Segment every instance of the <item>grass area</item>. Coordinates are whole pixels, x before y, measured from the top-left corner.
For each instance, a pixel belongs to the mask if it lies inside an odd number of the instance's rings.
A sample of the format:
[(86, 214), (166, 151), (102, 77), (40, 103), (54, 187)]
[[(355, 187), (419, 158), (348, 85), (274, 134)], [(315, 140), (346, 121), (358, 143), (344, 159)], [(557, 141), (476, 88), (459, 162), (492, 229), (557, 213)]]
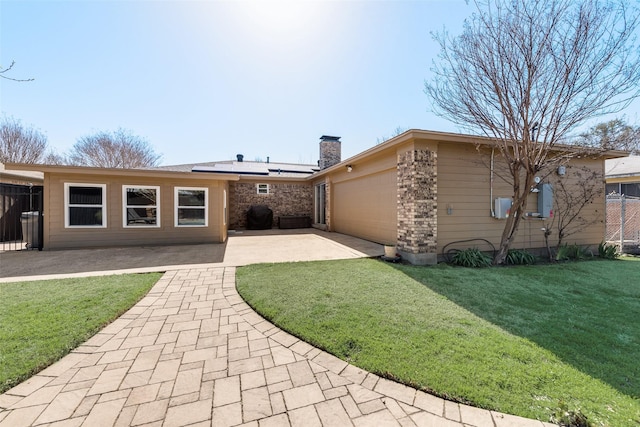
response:
[(376, 260), (355, 260), (247, 266), (237, 269), (237, 284), (240, 294), (261, 314), (289, 332), (358, 366), (449, 399), (485, 408), (547, 421), (563, 401), (572, 410), (581, 410), (595, 425), (638, 426), (640, 419), (640, 260), (594, 261), (553, 265), (479, 269), (469, 269), (446, 266), (420, 267), (387, 264)]
[(145, 295), (158, 280), (162, 274), (142, 274), (138, 275), (118, 275), (98, 277), (10, 283), (0, 283), (0, 393), (8, 390), (61, 358), (130, 308)]

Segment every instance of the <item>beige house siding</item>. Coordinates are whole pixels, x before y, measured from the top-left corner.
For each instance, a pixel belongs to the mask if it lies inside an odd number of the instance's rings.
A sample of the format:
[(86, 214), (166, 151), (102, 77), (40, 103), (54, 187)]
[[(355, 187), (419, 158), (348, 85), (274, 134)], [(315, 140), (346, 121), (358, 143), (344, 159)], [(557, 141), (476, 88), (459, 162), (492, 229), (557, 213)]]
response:
[[(228, 184), (224, 181), (210, 180), (173, 179), (150, 177), (85, 175), (87, 174), (67, 174), (45, 173), (44, 229), (44, 249), (141, 245), (154, 245), (200, 243), (219, 243), (226, 240), (226, 229), (224, 222), (223, 197)], [(65, 183), (90, 184), (106, 184), (106, 228), (65, 228)], [(158, 186), (160, 190), (160, 227), (144, 227), (128, 228), (123, 226), (123, 185)], [(175, 227), (175, 214), (174, 191), (176, 187), (208, 188), (208, 225), (200, 227)]]
[[(505, 179), (509, 179), (505, 166), (496, 149), (494, 160), (493, 192), (491, 196), (490, 149), (477, 150), (473, 145), (463, 144), (440, 144), (438, 162), (438, 250), (440, 254), (445, 246), (450, 244), (455, 248), (475, 246), (484, 250), (489, 250), (491, 246), (480, 241), (456, 244), (453, 242), (469, 239), (486, 239), (495, 246), (499, 245), (504, 225), (504, 220), (491, 217), (493, 199), (500, 197), (510, 198), (512, 194), (511, 186)], [(542, 171), (539, 175), (544, 183), (551, 183), (554, 191), (554, 213), (563, 208), (559, 194), (558, 181), (562, 180), (568, 188), (579, 191), (582, 181), (577, 172), (584, 167), (602, 172), (602, 159), (573, 159), (566, 169), (567, 173), (562, 178), (554, 170)], [(545, 247), (543, 228), (549, 227), (553, 230), (549, 240), (552, 245), (557, 241), (557, 219), (530, 217), (522, 218), (513, 248), (536, 249)], [(582, 210), (581, 216), (592, 219), (593, 223), (565, 239), (565, 242), (583, 245), (597, 245), (604, 237), (604, 191), (595, 200)], [(531, 193), (528, 201), (527, 212), (537, 212), (538, 193)], [(591, 184), (605, 188), (601, 179)]]
[[(403, 209), (399, 191), (399, 159), (408, 151), (433, 151), (438, 156), (435, 170), (437, 199), (423, 205), (435, 205), (437, 214), (428, 217), (428, 212), (419, 212), (418, 222), (430, 221), (429, 234), (436, 237), (435, 253), (440, 256), (445, 246), (456, 248), (477, 247), (483, 250), (491, 250), (491, 245), (498, 247), (506, 220), (491, 217), (494, 200), (498, 197), (511, 198), (512, 192), (509, 175), (497, 148), (494, 152), (493, 184), (491, 177), (491, 148), (485, 144), (479, 148), (473, 143), (442, 138), (425, 139), (417, 138), (406, 138), (388, 146), (376, 147), (371, 155), (364, 154), (345, 161), (316, 178), (314, 184), (327, 181), (328, 207), (327, 216), (330, 220), (330, 230), (382, 243), (398, 242), (401, 225), (406, 235), (405, 225), (399, 223), (398, 212)], [(596, 199), (582, 210), (581, 215), (591, 223), (565, 239), (566, 243), (595, 246), (603, 239), (605, 198), (603, 191)], [(554, 187), (554, 213), (562, 209), (556, 188), (559, 179), (568, 187), (580, 192), (582, 177), (578, 173), (583, 168), (603, 172), (603, 159), (573, 159), (567, 166), (565, 176), (559, 176), (555, 169), (539, 172), (543, 183), (551, 183)], [(513, 247), (538, 250), (545, 247), (543, 227), (552, 227), (550, 242), (553, 246), (557, 240), (557, 219), (528, 216), (522, 219)], [(538, 211), (538, 195), (532, 191), (528, 201), (527, 212), (534, 213)], [(596, 179), (591, 185), (604, 187), (603, 179)], [(461, 242), (470, 239), (487, 239), (491, 244), (480, 241)], [(422, 204), (425, 200), (418, 192), (416, 196)], [(352, 166), (352, 173), (345, 171), (348, 164)], [(433, 251), (434, 246), (429, 246), (429, 251)]]
[(370, 157), (363, 161), (350, 163), (352, 170), (348, 173), (346, 164), (329, 175), (312, 182), (314, 186), (322, 182), (326, 182), (326, 219), (329, 230), (358, 237), (380, 243), (395, 243), (397, 236), (397, 212), (396, 208), (397, 192), (396, 163), (395, 159), (384, 154)]
[[(313, 217), (313, 187), (309, 182), (276, 180), (268, 177), (262, 178), (243, 179), (230, 184), (229, 193), (230, 216), (229, 223), (230, 229), (246, 229), (247, 222), (246, 218), (247, 212), (252, 205), (267, 205), (273, 212), (273, 227), (278, 227), (278, 217), (283, 216), (295, 215)], [(269, 184), (269, 194), (258, 194), (257, 184)]]
[(341, 181), (334, 182), (332, 186), (333, 207), (332, 218), (332, 230), (341, 233), (355, 236), (380, 243), (395, 244), (397, 233), (397, 212), (394, 204), (397, 198), (396, 183), (396, 170), (392, 169), (363, 177)]

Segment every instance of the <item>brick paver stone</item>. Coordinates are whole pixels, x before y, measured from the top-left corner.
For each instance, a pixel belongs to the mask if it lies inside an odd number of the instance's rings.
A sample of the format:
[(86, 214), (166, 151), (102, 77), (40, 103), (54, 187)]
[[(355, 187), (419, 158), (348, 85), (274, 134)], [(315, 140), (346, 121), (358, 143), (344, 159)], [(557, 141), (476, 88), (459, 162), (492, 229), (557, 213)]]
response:
[(292, 427), (322, 427), (322, 423), (316, 411), (314, 405), (305, 407), (289, 411), (288, 413), (290, 422)]
[(211, 419), (212, 413), (212, 400), (204, 400), (168, 408), (163, 427), (176, 427), (183, 426)]
[(214, 407), (212, 415), (212, 425), (216, 426), (225, 427), (234, 426), (238, 425), (242, 423), (242, 404), (240, 402), (229, 405)]
[(226, 377), (215, 380), (214, 385), (213, 407), (224, 406), (236, 402), (240, 402), (241, 398), (240, 383), (240, 376), (234, 376), (232, 377)]
[(339, 399), (333, 399), (331, 400), (322, 402), (316, 405), (315, 406), (322, 423), (323, 427), (334, 427), (353, 426), (351, 419), (343, 407)]
[(312, 404), (322, 402), (325, 398), (318, 384), (315, 383), (289, 389), (283, 391), (283, 395), (287, 408), (291, 410)]
[(252, 421), (267, 417), (272, 415), (272, 412), (269, 395), (268, 391), (266, 387), (261, 387), (259, 388), (242, 391), (243, 421)]

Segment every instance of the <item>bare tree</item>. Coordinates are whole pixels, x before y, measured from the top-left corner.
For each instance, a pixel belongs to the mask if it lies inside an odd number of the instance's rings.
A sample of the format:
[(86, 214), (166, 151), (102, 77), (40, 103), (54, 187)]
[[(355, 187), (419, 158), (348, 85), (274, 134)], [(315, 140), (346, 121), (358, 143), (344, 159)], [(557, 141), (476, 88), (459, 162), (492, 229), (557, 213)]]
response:
[(409, 128), (404, 127), (400, 126), (397, 126), (393, 131), (390, 136), (387, 136), (377, 137), (376, 142), (377, 146), (378, 145), (390, 139), (403, 133), (409, 129)]
[(19, 82), (26, 82), (35, 80), (33, 78), (25, 79), (20, 79), (9, 77), (7, 74), (13, 67), (15, 65), (15, 61), (11, 61), (13, 62), (6, 68), (4, 68), (0, 66), (0, 78), (2, 78), (8, 80)]
[(32, 127), (23, 126), (20, 121), (10, 117), (4, 116), (0, 119), (0, 162), (5, 163), (40, 163), (45, 159), (48, 144), (46, 136), (38, 130)]
[(70, 164), (85, 166), (111, 168), (139, 168), (156, 166), (161, 158), (154, 150), (147, 140), (135, 135), (131, 131), (121, 128), (113, 132), (101, 132), (80, 138), (72, 148), (69, 157)]
[(68, 160), (66, 155), (64, 154), (58, 154), (57, 152), (50, 150), (44, 157), (42, 161), (42, 163), (49, 165), (62, 165), (69, 164), (69, 160)]
[(633, 127), (629, 125), (622, 119), (616, 119), (606, 122), (600, 123), (590, 128), (588, 132), (581, 134), (577, 143), (589, 147), (600, 147), (604, 149), (611, 149), (628, 151), (634, 154), (640, 154), (640, 126)]
[(550, 221), (545, 222), (544, 235), (550, 261), (553, 261), (549, 238), (555, 233), (556, 239), (556, 252), (564, 242), (566, 238), (580, 232), (604, 219), (604, 212), (600, 211), (601, 215), (585, 215), (585, 209), (592, 205), (604, 194), (604, 176), (602, 172), (585, 167), (576, 167), (568, 165), (566, 169), (567, 175), (573, 175), (575, 179), (569, 180), (556, 176), (551, 180), (554, 190), (554, 214)]
[(434, 80), (425, 83), (425, 91), (432, 101), (434, 112), (470, 130), (495, 139), (496, 145), (509, 169), (513, 194), (512, 215), (507, 218), (494, 263), (503, 263), (525, 213), (529, 192), (537, 172), (556, 162), (566, 162), (567, 158), (577, 154), (579, 150), (558, 150), (556, 146), (567, 139), (577, 126), (596, 116), (620, 111), (640, 94), (640, 55), (634, 35), (640, 20), (638, 10), (627, 1), (571, 0), (475, 0), (477, 11), (466, 21), (461, 35), (453, 38), (444, 31), (433, 36), (441, 46), (440, 61), (433, 64)]

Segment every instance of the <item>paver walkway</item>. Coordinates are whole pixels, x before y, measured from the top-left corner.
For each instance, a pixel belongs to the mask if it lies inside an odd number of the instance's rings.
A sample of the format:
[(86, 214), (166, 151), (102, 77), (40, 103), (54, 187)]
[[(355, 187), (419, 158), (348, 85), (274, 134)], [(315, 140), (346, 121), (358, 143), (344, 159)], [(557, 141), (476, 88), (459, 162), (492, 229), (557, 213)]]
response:
[(0, 396), (0, 426), (92, 426), (243, 426), (262, 427), (285, 426), (457, 426), (500, 427), (504, 426), (541, 427), (549, 424), (452, 403), (368, 373), (322, 351), (280, 330), (254, 312), (238, 295), (235, 288), (235, 266), (168, 271), (146, 297), (125, 314), (60, 361)]

